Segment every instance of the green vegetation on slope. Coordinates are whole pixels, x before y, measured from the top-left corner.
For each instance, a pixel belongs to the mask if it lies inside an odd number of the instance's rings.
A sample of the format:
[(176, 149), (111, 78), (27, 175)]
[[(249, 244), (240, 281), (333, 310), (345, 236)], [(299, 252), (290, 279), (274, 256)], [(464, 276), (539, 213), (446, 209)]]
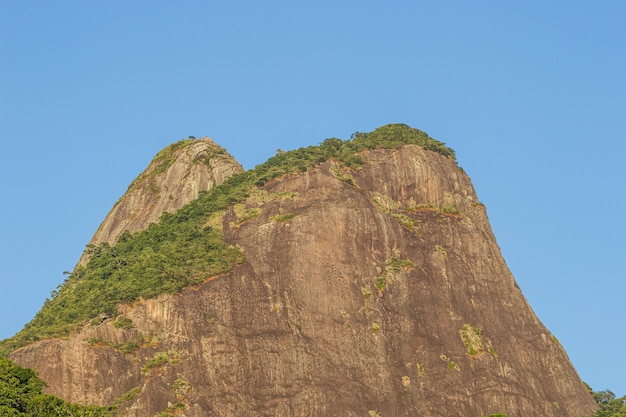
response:
[[(163, 214), (159, 223), (133, 235), (124, 233), (113, 247), (107, 244), (88, 248), (91, 254), (86, 266), (77, 268), (42, 307), (35, 317), (20, 333), (0, 343), (0, 352), (5, 354), (19, 347), (41, 339), (66, 336), (89, 322), (97, 324), (106, 318), (116, 316), (118, 304), (132, 302), (141, 298), (151, 298), (163, 293), (175, 293), (187, 286), (197, 284), (212, 276), (231, 271), (234, 264), (245, 262), (244, 256), (240, 251), (224, 242), (220, 219), (222, 213), (231, 205), (245, 200), (254, 188), (274, 178), (288, 174), (302, 172), (330, 159), (338, 160), (347, 166), (358, 168), (363, 162), (358, 152), (376, 148), (397, 148), (406, 144), (413, 144), (440, 153), (454, 161), (454, 152), (442, 143), (431, 138), (426, 133), (402, 124), (382, 126), (371, 133), (355, 133), (351, 140), (327, 139), (319, 145), (279, 153), (254, 169), (234, 176), (173, 214)], [(161, 167), (173, 164), (170, 156), (174, 150), (188, 145), (192, 141), (186, 140), (170, 146), (154, 159)]]
[(416, 129), (413, 129), (403, 124), (391, 124), (379, 128), (370, 133), (362, 133), (358, 132), (353, 135), (352, 144), (361, 150), (379, 148), (394, 149), (407, 144), (419, 145), (425, 149), (439, 153), (455, 161), (456, 161), (454, 151), (441, 142), (430, 138), (426, 133)]
[(4, 358), (0, 358), (0, 416), (7, 417), (29, 417), (33, 416), (44, 417), (108, 417), (113, 415), (112, 409), (108, 407), (86, 406), (71, 404), (53, 396), (41, 393), (45, 383), (37, 377), (33, 370), (23, 368)]

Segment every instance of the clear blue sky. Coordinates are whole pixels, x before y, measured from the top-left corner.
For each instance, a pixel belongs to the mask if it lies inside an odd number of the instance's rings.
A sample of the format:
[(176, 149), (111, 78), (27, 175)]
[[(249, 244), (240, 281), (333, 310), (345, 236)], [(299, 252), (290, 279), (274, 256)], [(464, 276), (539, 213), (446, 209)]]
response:
[(625, 326), (626, 192), (624, 188), (626, 147), (626, 1), (364, 1), (119, 1), (4, 1), (0, 2), (0, 130), (2, 162), (0, 166), (0, 338), (11, 336), (33, 317), (47, 296), (64, 278), (63, 271), (71, 270), (104, 216), (160, 148), (187, 136), (211, 136), (249, 169), (263, 162), (279, 148), (286, 150), (316, 144), (329, 137), (349, 138), (354, 131), (369, 131), (388, 123), (407, 123), (452, 146), (484, 203), (503, 254), (533, 309), (564, 346), (582, 378), (596, 389), (608, 388), (620, 395), (626, 394), (626, 337)]

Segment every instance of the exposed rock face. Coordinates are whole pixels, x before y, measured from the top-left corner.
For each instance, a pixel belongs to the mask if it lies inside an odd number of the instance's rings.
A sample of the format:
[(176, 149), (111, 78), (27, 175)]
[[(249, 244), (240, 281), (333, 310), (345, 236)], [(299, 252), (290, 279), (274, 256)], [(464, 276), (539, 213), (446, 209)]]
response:
[[(209, 138), (204, 138), (197, 140), (185, 140), (172, 145), (162, 150), (132, 184), (106, 217), (91, 240), (89, 245), (98, 245), (103, 242), (114, 243), (125, 230), (133, 233), (145, 229), (152, 223), (156, 223), (164, 212), (173, 213), (191, 201), (195, 200), (201, 191), (207, 191), (220, 184), (234, 174), (243, 172), (242, 166), (222, 148)], [(84, 265), (88, 259), (88, 253), (84, 252), (78, 264)]]
[[(118, 398), (121, 415), (146, 416), (177, 408), (182, 416), (476, 416), (503, 413), (510, 417), (582, 416), (594, 413), (596, 406), (569, 361), (562, 347), (532, 312), (502, 258), (486, 216), (467, 176), (449, 159), (416, 146), (370, 152), (362, 169), (352, 170), (329, 161), (308, 172), (271, 181), (244, 204), (234, 206), (222, 219), (227, 242), (243, 247), (247, 261), (230, 272), (181, 293), (122, 307), (122, 317), (132, 320), (132, 329), (116, 328), (111, 320), (84, 330), (68, 340), (43, 340), (14, 352), (10, 357), (23, 366), (35, 368), (49, 385), (48, 391), (73, 402), (111, 404)], [(256, 217), (242, 215), (254, 211)]]

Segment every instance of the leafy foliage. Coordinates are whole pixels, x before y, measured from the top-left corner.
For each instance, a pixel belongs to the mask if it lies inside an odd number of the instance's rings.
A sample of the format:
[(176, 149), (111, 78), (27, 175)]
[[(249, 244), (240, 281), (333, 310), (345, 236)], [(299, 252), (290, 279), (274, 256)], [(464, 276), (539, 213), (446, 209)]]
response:
[(27, 417), (31, 416), (46, 417), (108, 417), (113, 415), (113, 409), (108, 407), (86, 406), (71, 404), (53, 396), (41, 393), (45, 383), (36, 376), (35, 372), (29, 369), (22, 368), (6, 358), (0, 358), (0, 416), (13, 417)]
[[(145, 230), (134, 234), (124, 233), (113, 247), (107, 243), (88, 248), (90, 259), (86, 266), (76, 268), (44, 304), (33, 320), (20, 332), (11, 339), (0, 342), (0, 352), (5, 354), (14, 349), (40, 339), (65, 336), (91, 321), (94, 325), (117, 315), (117, 304), (155, 297), (163, 293), (176, 293), (186, 286), (195, 285), (212, 276), (231, 271), (234, 264), (245, 262), (245, 258), (240, 251), (224, 242), (220, 216), (230, 206), (245, 200), (256, 188), (277, 177), (306, 171), (327, 160), (334, 159), (349, 167), (358, 168), (364, 163), (359, 152), (376, 148), (395, 148), (407, 144), (415, 144), (444, 155), (454, 160), (454, 152), (442, 143), (431, 138), (425, 133), (400, 123), (381, 127), (370, 133), (355, 133), (351, 139), (345, 141), (335, 138), (326, 139), (318, 146), (311, 146), (277, 154), (254, 169), (234, 176), (173, 214), (163, 214), (158, 224), (152, 224)], [(163, 172), (174, 162), (174, 151), (194, 142), (190, 140), (184, 140), (170, 146), (156, 156), (153, 161), (156, 166), (153, 172)]]
[(617, 398), (613, 392), (609, 390), (597, 391), (593, 391), (589, 385), (586, 385), (593, 398), (600, 407), (598, 411), (590, 417), (626, 417), (626, 396), (624, 396)]

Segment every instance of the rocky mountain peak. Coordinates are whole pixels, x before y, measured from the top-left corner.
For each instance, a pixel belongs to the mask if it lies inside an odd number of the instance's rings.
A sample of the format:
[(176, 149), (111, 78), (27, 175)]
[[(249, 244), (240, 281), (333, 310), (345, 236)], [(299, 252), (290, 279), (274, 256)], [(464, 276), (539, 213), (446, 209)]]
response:
[[(147, 167), (131, 184), (126, 192), (115, 205), (101, 224), (89, 243), (90, 246), (96, 246), (104, 242), (114, 244), (123, 232), (135, 233), (158, 221), (163, 213), (173, 213), (188, 203), (196, 199), (200, 192), (207, 191), (220, 184), (234, 174), (244, 172), (243, 167), (229, 154), (211, 139), (206, 137), (199, 139), (186, 139), (170, 145), (158, 153)], [(89, 258), (89, 252), (85, 251), (78, 263), (84, 266)]]
[[(166, 201), (183, 201), (177, 193), (187, 193), (189, 199), (242, 168), (208, 141), (179, 142), (158, 155), (106, 218), (93, 242), (115, 242), (117, 246), (100, 245), (96, 255), (75, 271), (59, 293), (23, 332), (20, 347), (9, 356), (20, 365), (36, 369), (52, 395), (83, 404), (116, 405), (119, 416), (148, 417), (156, 415), (203, 416), (433, 416), (573, 417), (592, 414), (597, 407), (560, 344), (533, 313), (501, 255), (486, 214), (467, 175), (456, 165), (453, 152), (424, 133), (403, 125), (389, 125), (367, 134), (355, 134), (352, 141), (328, 139), (319, 146), (281, 153), (252, 171), (237, 175), (135, 235), (121, 234), (123, 230), (139, 230), (171, 208)], [(100, 307), (109, 313), (79, 322), (80, 327), (62, 327), (82, 312), (71, 308), (87, 299), (95, 315)], [(117, 305), (98, 304), (103, 297), (120, 297)], [(69, 333), (51, 333), (53, 327), (72, 329)]]

